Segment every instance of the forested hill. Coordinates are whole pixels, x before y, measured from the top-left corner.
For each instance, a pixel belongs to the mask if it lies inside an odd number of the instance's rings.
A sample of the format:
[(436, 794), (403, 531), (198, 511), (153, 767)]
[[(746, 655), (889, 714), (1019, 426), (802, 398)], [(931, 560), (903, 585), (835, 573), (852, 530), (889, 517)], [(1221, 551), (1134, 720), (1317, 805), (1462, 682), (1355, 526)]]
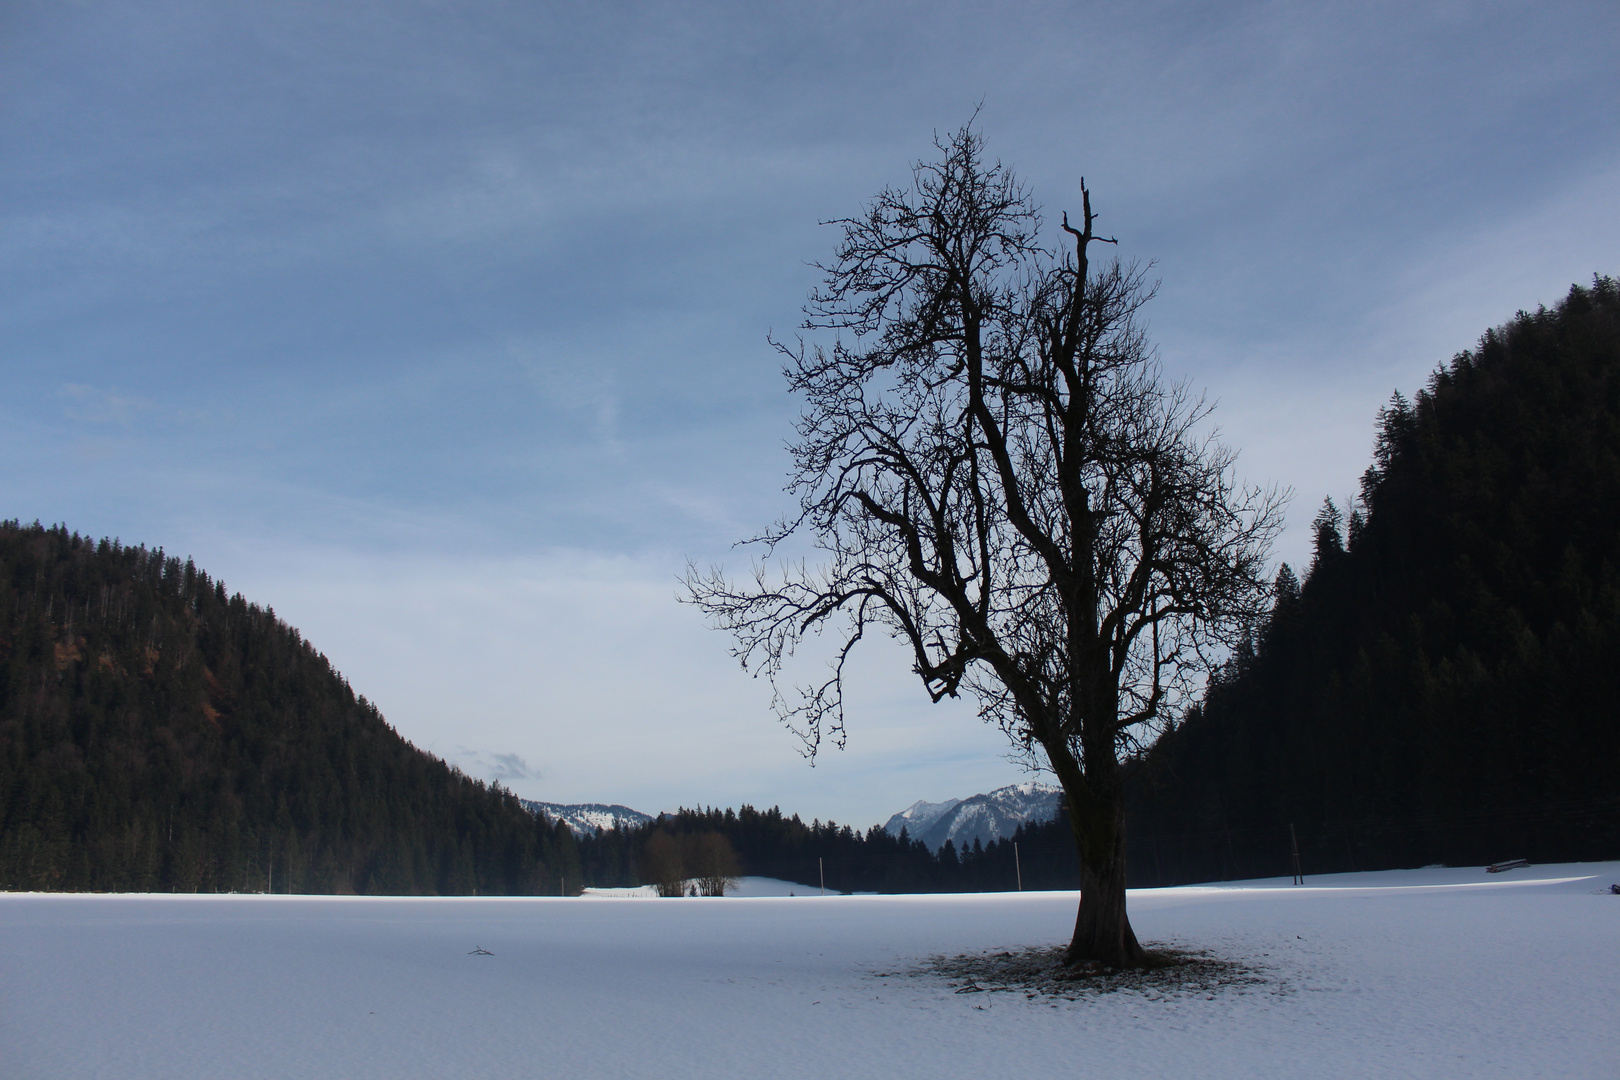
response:
[(0, 522), (0, 888), (90, 890), (354, 892), (397, 894), (550, 894), (579, 885), (577, 848), (567, 827), (526, 811), (511, 794), (487, 787), (410, 745), (293, 629), (178, 558), (51, 529)]
[(1550, 860), (1620, 856), (1620, 712), (1613, 675), (1620, 652), (1620, 293), (1613, 278), (1597, 278), (1590, 288), (1574, 288), (1555, 309), (1522, 314), (1443, 367), (1411, 402), (1397, 396), (1381, 416), (1373, 465), (1363, 477), (1360, 503), (1347, 518), (1329, 502), (1317, 518), (1314, 562), (1301, 583), (1284, 567), (1272, 616), (1214, 682), (1200, 708), (1158, 743), (1136, 771), (1130, 814), (1132, 866), (1141, 882), (1289, 873), (1289, 823), (1296, 825), (1305, 872), (1431, 863), (1478, 863), (1513, 857)]

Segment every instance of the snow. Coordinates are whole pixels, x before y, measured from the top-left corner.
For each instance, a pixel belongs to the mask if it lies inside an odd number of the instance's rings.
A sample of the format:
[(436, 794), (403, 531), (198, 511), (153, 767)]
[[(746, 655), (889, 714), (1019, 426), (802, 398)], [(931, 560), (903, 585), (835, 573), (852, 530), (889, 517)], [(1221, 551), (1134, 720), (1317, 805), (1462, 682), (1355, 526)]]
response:
[(1620, 1054), (1620, 897), (1608, 894), (1620, 862), (1534, 867), (1491, 876), (1474, 867), (1311, 878), (1298, 889), (1283, 879), (1133, 892), (1132, 918), (1143, 939), (1201, 948), (1260, 964), (1269, 982), (1198, 996), (1123, 992), (1069, 1002), (1002, 993), (958, 995), (936, 978), (892, 975), (931, 955), (1059, 942), (1074, 918), (1074, 893), (843, 897), (759, 896), (673, 900), (606, 898), (406, 898), (0, 894), (0, 1073), (10, 1080), (60, 1078), (628, 1076), (745, 1077), (1074, 1075), (1084, 1077), (1611, 1077)]
[(608, 898), (631, 899), (649, 899), (658, 898), (657, 886), (649, 885), (622, 887), (584, 888), (583, 897), (594, 899)]
[(728, 888), (727, 897), (803, 897), (820, 895), (820, 889), (816, 886), (766, 877), (746, 876), (738, 879), (734, 888)]

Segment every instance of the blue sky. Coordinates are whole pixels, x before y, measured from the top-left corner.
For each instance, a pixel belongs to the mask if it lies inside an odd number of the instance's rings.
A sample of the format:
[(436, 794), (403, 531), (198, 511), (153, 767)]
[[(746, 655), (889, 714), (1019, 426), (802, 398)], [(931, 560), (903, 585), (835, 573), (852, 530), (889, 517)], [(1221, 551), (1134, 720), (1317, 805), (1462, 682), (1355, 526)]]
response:
[(808, 769), (718, 635), (673, 599), (683, 562), (736, 561), (728, 546), (784, 510), (785, 441), (794, 412), (765, 334), (789, 330), (837, 234), (816, 222), (851, 213), (976, 109), (991, 151), (1019, 169), (1051, 216), (1075, 206), (1082, 174), (1125, 258), (1154, 261), (1163, 287), (1147, 314), (1167, 372), (1208, 390), (1245, 476), (1297, 492), (1279, 557), (1299, 562), (1319, 499), (1350, 494), (1368, 459), (1377, 407), (1494, 325), (1620, 262), (1620, 19), (1611, 3), (667, 4), (168, 2), (7, 2), (0, 12), (0, 513), (182, 553), (301, 628), (408, 738), (538, 799), (621, 801), (645, 810), (751, 801), (865, 826), (905, 806), (1020, 780), (999, 736), (961, 708), (929, 706), (897, 655), (874, 645), (853, 690), (850, 748)]

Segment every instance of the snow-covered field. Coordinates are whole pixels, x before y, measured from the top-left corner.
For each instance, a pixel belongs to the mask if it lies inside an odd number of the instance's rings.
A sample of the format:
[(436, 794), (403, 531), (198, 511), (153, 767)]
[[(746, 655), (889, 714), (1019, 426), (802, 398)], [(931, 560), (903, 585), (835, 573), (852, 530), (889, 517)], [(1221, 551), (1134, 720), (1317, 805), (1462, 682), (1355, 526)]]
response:
[(854, 897), (757, 896), (716, 899), (430, 899), (0, 894), (0, 1077), (35, 1078), (548, 1077), (1116, 1077), (1608, 1077), (1620, 1074), (1620, 897), (1608, 893), (1620, 863), (1536, 867), (1495, 876), (1470, 868), (1312, 878), (1302, 889), (1278, 880), (1134, 892), (1132, 916), (1141, 937), (1258, 962), (1270, 981), (1199, 997), (1122, 992), (1070, 1002), (1003, 993), (956, 994), (934, 977), (882, 976), (933, 955), (1057, 942), (1065, 937), (1077, 897), (1068, 893)]

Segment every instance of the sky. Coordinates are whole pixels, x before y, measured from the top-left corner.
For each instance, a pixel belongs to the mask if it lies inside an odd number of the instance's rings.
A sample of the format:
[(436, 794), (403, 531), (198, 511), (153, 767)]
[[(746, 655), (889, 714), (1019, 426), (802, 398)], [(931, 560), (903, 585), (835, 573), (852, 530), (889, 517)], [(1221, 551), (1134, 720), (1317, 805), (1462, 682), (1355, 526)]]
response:
[(975, 114), (990, 151), (1022, 175), (1050, 220), (1077, 207), (1081, 177), (1124, 258), (1151, 264), (1161, 290), (1145, 313), (1167, 376), (1206, 390), (1244, 478), (1295, 493), (1277, 559), (1308, 562), (1308, 525), (1325, 495), (1345, 502), (1369, 461), (1378, 408), (1496, 325), (1620, 264), (1620, 9), (1594, 3), (523, 3), (3, 0), (0, 24), (0, 514), (180, 554), (299, 628), (407, 738), (470, 772), (538, 800), (620, 802), (645, 811), (747, 802), (866, 827), (920, 799), (959, 797), (1028, 778), (966, 703), (930, 705), (897, 649), (876, 642), (860, 656), (849, 696), (849, 745), (808, 765), (770, 712), (768, 687), (738, 669), (726, 638), (675, 597), (684, 565), (747, 567), (735, 544), (789, 509), (786, 444), (797, 409), (766, 335), (792, 333), (838, 231), (818, 223), (853, 213)]

